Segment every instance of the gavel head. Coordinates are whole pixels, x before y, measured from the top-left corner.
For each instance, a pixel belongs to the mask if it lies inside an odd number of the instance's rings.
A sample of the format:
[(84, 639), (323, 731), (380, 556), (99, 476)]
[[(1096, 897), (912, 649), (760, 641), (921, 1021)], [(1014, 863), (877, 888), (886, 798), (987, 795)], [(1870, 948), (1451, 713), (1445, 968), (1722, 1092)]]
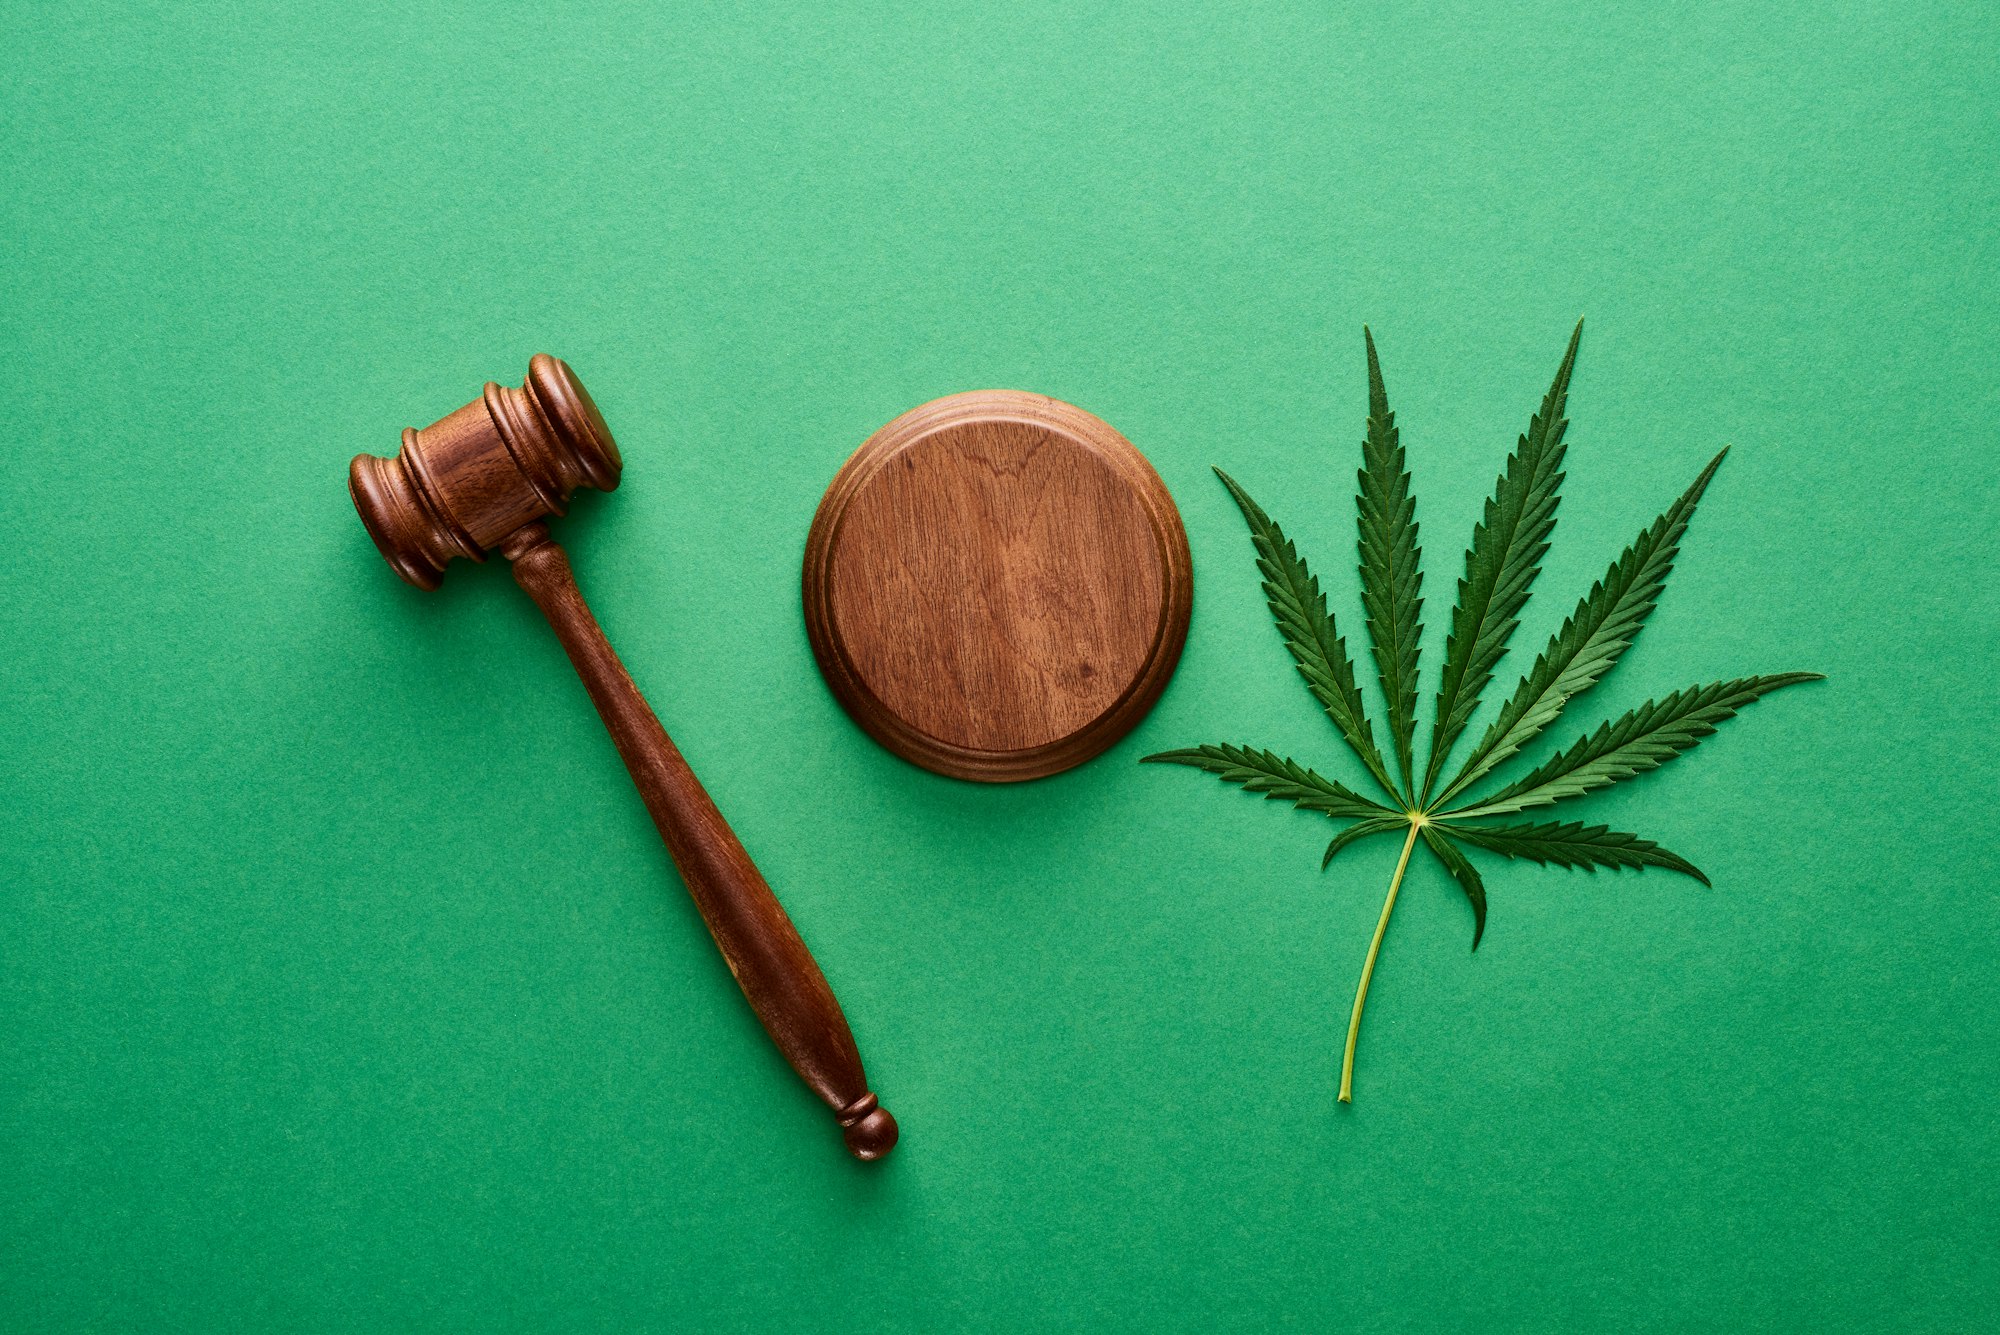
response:
[(483, 562), (489, 549), (526, 523), (567, 510), (570, 494), (580, 485), (608, 491), (617, 487), (622, 466), (619, 451), (593, 400), (564, 361), (538, 353), (520, 389), (487, 382), (481, 397), (423, 429), (404, 429), (400, 454), (394, 458), (357, 454), (350, 467), (349, 490), (365, 527), (389, 563), (408, 582), (426, 590), (438, 588), (447, 564), (456, 556)]

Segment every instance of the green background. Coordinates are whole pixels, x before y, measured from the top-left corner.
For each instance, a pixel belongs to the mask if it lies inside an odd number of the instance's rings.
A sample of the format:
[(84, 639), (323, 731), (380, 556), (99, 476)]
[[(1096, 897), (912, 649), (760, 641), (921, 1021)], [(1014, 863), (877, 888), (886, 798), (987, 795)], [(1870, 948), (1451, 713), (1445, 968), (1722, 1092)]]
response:
[[(9, 1331), (1249, 1329), (1974, 1331), (2000, 1320), (1994, 756), (2000, 391), (2000, 17), (1987, 5), (1049, 4), (57, 6), (13, 2), (0, 107), (0, 464), (0, 1326)], [(1359, 779), (1288, 667), (1261, 606), (1242, 523), (1207, 467), (1223, 463), (1288, 524), (1357, 634), (1351, 497), (1364, 409), (1360, 324), (1374, 327), (1414, 470), (1429, 571), (1425, 714), (1466, 536), (1578, 313), (1587, 314), (1563, 515), (1504, 687), (1621, 545), (1731, 442), (1658, 615), (1615, 675), (1546, 741), (1683, 683), (1793, 668), (1831, 678), (1762, 702), (1696, 755), (1580, 808), (1687, 854), (1714, 878), (1566, 873), (1482, 857), (1494, 909), (1476, 956), (1464, 899), (1420, 858), (1377, 971), (1351, 1109), (1333, 1101), (1347, 1003), (1397, 847), (1381, 839), (1317, 871), (1327, 824), (1135, 759), (1173, 744), (1252, 740)], [(1135, 735), (1078, 772), (1010, 789), (937, 779), (881, 752), (836, 707), (809, 658), (795, 584), (808, 519), (833, 470), (876, 425), (934, 395), (990, 385), (1044, 390), (1105, 416), (1149, 454), (1182, 505), (1197, 567), (1196, 615), (1179, 676)], [(626, 449), (625, 487), (582, 500), (561, 530), (602, 621), (825, 965), (905, 1142), (889, 1162), (856, 1165), (743, 1006), (552, 637), (501, 569), (460, 566), (434, 596), (398, 584), (353, 518), (343, 472), (549, 349), (578, 367)]]

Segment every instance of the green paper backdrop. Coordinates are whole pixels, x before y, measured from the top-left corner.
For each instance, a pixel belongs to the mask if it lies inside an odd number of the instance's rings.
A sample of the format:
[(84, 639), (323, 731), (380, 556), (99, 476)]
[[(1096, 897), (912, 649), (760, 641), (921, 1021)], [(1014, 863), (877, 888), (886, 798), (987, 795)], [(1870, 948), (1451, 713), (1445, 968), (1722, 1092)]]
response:
[[(0, 1327), (10, 1332), (662, 1330), (1980, 1330), (2000, 1322), (2000, 1225), (1993, 538), (2000, 523), (2000, 20), (1991, 6), (1139, 4), (31, 5), (7, 4), (0, 149), (0, 518)], [(1347, 1004), (1397, 847), (1379, 840), (1318, 871), (1327, 824), (1135, 759), (1173, 744), (1250, 740), (1353, 775), (1270, 631), (1222, 463), (1288, 524), (1358, 634), (1351, 500), (1365, 402), (1360, 325), (1372, 324), (1411, 457), (1428, 571), (1426, 710), (1466, 536), (1578, 313), (1586, 314), (1563, 513), (1506, 685), (1619, 547), (1731, 442), (1661, 608), (1632, 654), (1553, 741), (1657, 691), (1743, 672), (1818, 669), (1831, 680), (1760, 703), (1693, 757), (1597, 800), (1594, 811), (1688, 855), (1715, 879), (1556, 872), (1484, 858), (1493, 910), (1476, 956), (1464, 899), (1420, 859), (1377, 970), (1351, 1109), (1333, 1102)], [(833, 470), (876, 425), (931, 396), (989, 385), (1044, 390), (1106, 417), (1149, 454), (1182, 506), (1197, 566), (1195, 621), (1178, 678), (1136, 734), (1081, 771), (1010, 789), (937, 779), (881, 752), (841, 713), (813, 669), (795, 590), (806, 525)], [(888, 1163), (856, 1165), (743, 1006), (552, 637), (500, 568), (459, 567), (435, 596), (396, 583), (351, 514), (343, 470), (549, 349), (578, 367), (625, 446), (626, 485), (581, 501), (562, 532), (608, 632), (817, 951), (906, 1139)]]

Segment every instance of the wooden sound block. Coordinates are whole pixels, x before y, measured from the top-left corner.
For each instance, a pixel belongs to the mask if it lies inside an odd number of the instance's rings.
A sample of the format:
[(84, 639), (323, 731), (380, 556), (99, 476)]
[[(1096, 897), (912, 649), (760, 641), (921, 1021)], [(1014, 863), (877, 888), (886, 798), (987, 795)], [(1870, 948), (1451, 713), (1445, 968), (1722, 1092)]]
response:
[(1138, 450), (1107, 423), (1067, 403), (1026, 392), (991, 390), (952, 395), (910, 410), (873, 434), (838, 472), (817, 510), (806, 548), (802, 592), (809, 640), (831, 689), (858, 723), (889, 750), (936, 773), (985, 782), (1024, 781), (1073, 767), (1099, 754), (1130, 730), (1159, 698), (1181, 654), (1191, 614), (1192, 579), (1188, 543), (1176, 508), (1162, 481)]

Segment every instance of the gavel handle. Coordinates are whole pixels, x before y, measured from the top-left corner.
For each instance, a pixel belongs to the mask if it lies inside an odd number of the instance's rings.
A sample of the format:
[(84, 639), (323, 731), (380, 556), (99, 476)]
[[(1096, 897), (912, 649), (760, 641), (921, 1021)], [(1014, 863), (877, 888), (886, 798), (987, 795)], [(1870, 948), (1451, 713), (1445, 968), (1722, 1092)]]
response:
[(567, 555), (537, 521), (510, 534), (498, 547), (511, 562), (515, 579), (543, 611), (589, 693), (711, 933), (753, 1010), (793, 1068), (834, 1111), (851, 1153), (866, 1161), (882, 1157), (896, 1144), (898, 1125), (869, 1089), (854, 1039), (835, 996), (781, 905), (623, 667), (577, 587)]

